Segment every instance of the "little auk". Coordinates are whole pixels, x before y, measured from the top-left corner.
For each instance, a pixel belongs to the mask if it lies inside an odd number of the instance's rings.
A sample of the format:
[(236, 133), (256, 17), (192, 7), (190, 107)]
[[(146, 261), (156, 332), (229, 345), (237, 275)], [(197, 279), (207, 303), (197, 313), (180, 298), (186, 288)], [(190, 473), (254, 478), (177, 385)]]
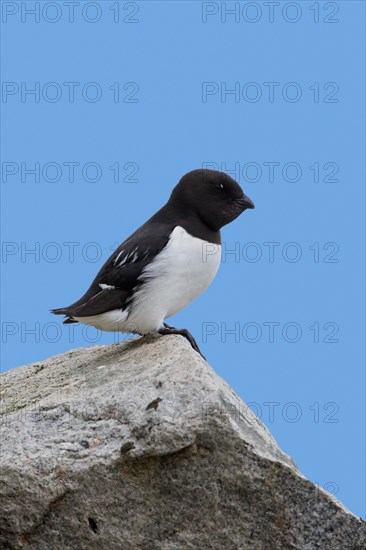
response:
[(221, 258), (221, 228), (235, 219), (245, 210), (254, 208), (253, 202), (246, 196), (238, 183), (226, 173), (205, 169), (196, 169), (184, 175), (173, 190), (167, 203), (118, 247), (99, 271), (91, 285), (84, 295), (70, 306), (51, 310), (54, 314), (62, 314), (66, 316), (64, 323), (78, 322), (95, 327), (103, 331), (124, 332), (142, 335), (158, 333), (162, 335), (177, 334), (183, 335), (197, 352), (202, 355), (194, 338), (187, 329), (176, 329), (164, 321), (184, 308), (205, 291), (217, 274)]

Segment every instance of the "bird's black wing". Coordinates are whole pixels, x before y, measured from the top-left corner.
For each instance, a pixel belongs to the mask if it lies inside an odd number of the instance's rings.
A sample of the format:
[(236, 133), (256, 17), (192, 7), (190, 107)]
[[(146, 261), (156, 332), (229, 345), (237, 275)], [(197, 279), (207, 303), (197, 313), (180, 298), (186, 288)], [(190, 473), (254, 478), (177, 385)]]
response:
[(100, 270), (86, 293), (74, 303), (67, 307), (50, 310), (56, 314), (65, 314), (68, 318), (63, 322), (67, 323), (74, 322), (72, 317), (84, 317), (97, 315), (111, 310), (125, 307), (135, 288), (142, 282), (138, 280), (143, 270), (166, 245), (174, 228), (172, 224), (154, 223), (152, 219), (142, 226), (117, 248)]

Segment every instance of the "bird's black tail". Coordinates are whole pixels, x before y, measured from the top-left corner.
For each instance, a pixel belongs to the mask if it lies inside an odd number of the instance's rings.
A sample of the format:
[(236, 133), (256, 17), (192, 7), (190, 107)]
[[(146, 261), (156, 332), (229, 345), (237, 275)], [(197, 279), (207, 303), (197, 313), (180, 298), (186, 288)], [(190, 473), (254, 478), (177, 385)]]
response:
[(69, 308), (59, 308), (57, 309), (50, 309), (51, 313), (56, 314), (61, 314), (67, 316), (67, 318), (63, 321), (63, 325), (64, 324), (76, 323), (78, 321), (76, 321), (70, 317)]

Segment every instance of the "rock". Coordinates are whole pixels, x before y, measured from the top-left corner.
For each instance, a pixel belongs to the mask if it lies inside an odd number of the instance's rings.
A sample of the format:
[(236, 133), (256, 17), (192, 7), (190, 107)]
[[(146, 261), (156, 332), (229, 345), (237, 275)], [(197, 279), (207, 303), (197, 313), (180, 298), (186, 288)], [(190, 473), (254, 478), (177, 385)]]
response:
[(288, 455), (282, 452), (267, 429), (233, 391), (202, 359), (181, 336), (166, 336), (158, 339), (141, 338), (118, 344), (73, 350), (45, 361), (11, 370), (2, 376), (0, 547), (4, 549), (64, 550), (71, 549), (146, 550), (231, 549), (270, 550), (283, 549), (360, 550), (366, 548), (365, 524), (345, 509), (339, 502), (304, 478)]

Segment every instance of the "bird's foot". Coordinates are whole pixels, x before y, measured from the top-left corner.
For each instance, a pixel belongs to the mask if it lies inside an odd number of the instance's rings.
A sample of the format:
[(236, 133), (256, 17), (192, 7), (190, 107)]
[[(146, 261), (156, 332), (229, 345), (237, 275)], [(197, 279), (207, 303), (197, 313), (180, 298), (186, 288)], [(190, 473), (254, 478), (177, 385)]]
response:
[(178, 329), (167, 324), (168, 323), (163, 323), (163, 327), (161, 327), (158, 331), (158, 333), (162, 335), (177, 334), (184, 336), (189, 342), (194, 350), (199, 353), (204, 360), (206, 360), (206, 359), (201, 352), (195, 339), (187, 329)]

